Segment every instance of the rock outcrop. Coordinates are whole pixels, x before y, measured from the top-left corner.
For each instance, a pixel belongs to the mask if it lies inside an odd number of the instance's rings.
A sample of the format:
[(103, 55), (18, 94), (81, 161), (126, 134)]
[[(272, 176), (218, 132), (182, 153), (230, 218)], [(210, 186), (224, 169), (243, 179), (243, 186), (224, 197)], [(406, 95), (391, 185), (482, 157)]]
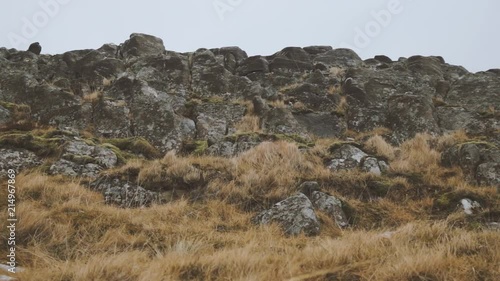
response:
[[(472, 134), (487, 136), (489, 142), (500, 144), (499, 131), (500, 125), (498, 92), (500, 88), (500, 77), (496, 71), (470, 73), (462, 67), (447, 64), (442, 58), (416, 56), (395, 61), (383, 56), (364, 61), (351, 50), (319, 46), (286, 48), (270, 56), (247, 56), (246, 52), (236, 47), (197, 50), (191, 53), (178, 53), (166, 50), (162, 39), (143, 34), (132, 34), (128, 40), (120, 45), (107, 44), (96, 50), (71, 51), (60, 55), (36, 55), (23, 51), (0, 49), (0, 128), (16, 128), (33, 124), (92, 131), (98, 137), (113, 138), (137, 136), (145, 138), (161, 151), (181, 150), (185, 140), (208, 140), (210, 151), (218, 151), (228, 146), (224, 138), (233, 134), (238, 130), (235, 126), (249, 113), (242, 104), (259, 98), (254, 114), (259, 120), (260, 129), (267, 133), (305, 136), (312, 134), (322, 137), (339, 137), (347, 130), (363, 132), (379, 127), (392, 129), (390, 139), (395, 143), (400, 143), (420, 132), (439, 134), (453, 130), (463, 129)], [(24, 112), (18, 106), (26, 106)]]
[[(415, 56), (394, 61), (384, 55), (364, 60), (351, 50), (325, 46), (289, 47), (269, 56), (250, 56), (238, 47), (227, 47), (180, 53), (167, 50), (162, 39), (147, 34), (133, 34), (121, 45), (107, 44), (96, 50), (78, 50), (56, 55), (36, 55), (31, 52), (0, 48), (0, 132), (0, 177), (11, 167), (19, 171), (39, 166), (41, 171), (95, 180), (106, 170), (123, 163), (128, 154), (141, 158), (158, 158), (168, 151), (229, 157), (233, 157), (266, 141), (286, 140), (296, 142), (300, 149), (308, 149), (316, 137), (346, 139), (346, 132), (364, 133), (382, 127), (388, 128), (386, 139), (397, 145), (421, 132), (437, 135), (462, 129), (471, 136), (481, 136), (481, 142), (455, 145), (443, 154), (443, 164), (450, 166), (460, 166), (472, 184), (500, 186), (500, 121), (499, 108), (500, 74), (495, 70), (472, 74), (462, 67), (448, 64), (440, 57)], [(261, 215), (259, 220), (264, 223), (277, 220), (287, 225), (287, 233), (305, 232), (313, 236), (317, 231), (314, 216), (308, 211), (312, 205), (330, 215), (341, 228), (347, 225), (338, 199), (316, 190), (305, 197), (298, 195), (274, 208), (280, 210), (289, 206), (310, 222), (297, 227), (295, 218), (278, 215), (271, 211)], [(324, 164), (333, 172), (356, 169), (381, 177), (388, 169), (387, 159), (363, 151), (362, 147), (350, 141), (343, 141), (330, 148)], [(159, 195), (136, 184), (118, 178), (92, 185), (106, 196), (106, 202), (124, 206), (143, 206), (155, 202)], [(52, 128), (49, 133), (30, 134), (33, 128)]]

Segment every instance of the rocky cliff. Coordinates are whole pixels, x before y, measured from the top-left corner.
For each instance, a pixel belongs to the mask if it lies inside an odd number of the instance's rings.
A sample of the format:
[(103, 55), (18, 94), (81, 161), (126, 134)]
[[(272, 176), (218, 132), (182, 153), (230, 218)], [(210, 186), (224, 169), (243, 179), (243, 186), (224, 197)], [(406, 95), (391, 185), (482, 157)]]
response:
[[(154, 158), (172, 150), (182, 152), (230, 157), (256, 146), (262, 141), (282, 139), (294, 140), (306, 148), (316, 138), (332, 138), (345, 139), (364, 132), (383, 130), (385, 139), (396, 146), (420, 133), (435, 135), (460, 130), (491, 145), (500, 145), (500, 69), (470, 74), (465, 68), (448, 64), (440, 57), (415, 56), (394, 61), (384, 55), (365, 60), (349, 49), (335, 49), (327, 46), (289, 47), (269, 56), (249, 56), (238, 47), (198, 50), (191, 53), (179, 53), (166, 50), (162, 40), (146, 34), (131, 34), (130, 39), (119, 45), (107, 44), (96, 50), (77, 50), (58, 55), (39, 55), (23, 51), (0, 49), (0, 127), (3, 132), (0, 140), (3, 147), (25, 147), (26, 151), (4, 150), (4, 158), (13, 163), (30, 161), (32, 166), (41, 162), (35, 156), (47, 156), (56, 150), (64, 155), (64, 162), (50, 168), (55, 173), (94, 176), (102, 169), (115, 166), (120, 160), (113, 149), (133, 146), (143, 157)], [(28, 135), (22, 133), (38, 128), (54, 128), (60, 133), (75, 137), (85, 135), (107, 140), (109, 146), (97, 148), (82, 141), (65, 145), (64, 152), (57, 150), (66, 139)], [(484, 148), (473, 146), (472, 164), (464, 164), (458, 160), (448, 159), (447, 163), (469, 165), (474, 178), (478, 166), (483, 163), (496, 163), (499, 159), (486, 159)], [(483, 172), (495, 184), (498, 165), (490, 164)], [(450, 154), (458, 158), (463, 149)]]
[[(378, 127), (390, 128), (392, 142), (400, 143), (420, 132), (435, 134), (461, 129), (471, 134), (484, 136), (491, 141), (499, 144), (500, 70), (491, 70), (473, 74), (462, 67), (447, 64), (443, 58), (415, 56), (394, 61), (384, 56), (363, 60), (351, 50), (319, 46), (286, 48), (270, 56), (247, 56), (246, 52), (236, 47), (213, 49), (200, 49), (192, 53), (178, 53), (166, 50), (161, 39), (141, 34), (132, 34), (129, 40), (119, 45), (107, 44), (96, 50), (71, 51), (60, 55), (36, 55), (29, 52), (0, 49), (0, 125), (3, 129), (43, 125), (78, 131), (87, 130), (96, 136), (110, 138), (143, 137), (163, 152), (182, 149), (185, 141), (191, 140), (208, 141), (209, 150), (219, 154), (221, 146), (228, 147), (226, 137), (238, 131), (237, 125), (249, 114), (258, 118), (258, 125), (263, 133), (327, 137), (343, 137), (347, 131), (365, 132)], [(246, 103), (252, 101), (254, 111), (249, 111)]]
[[(27, 269), (20, 280), (215, 280), (281, 280), (298, 276), (296, 280), (476, 280), (498, 280), (500, 212), (500, 69), (471, 73), (462, 67), (448, 64), (440, 57), (415, 56), (394, 61), (384, 55), (363, 61), (354, 51), (323, 46), (289, 47), (269, 56), (250, 56), (238, 47), (198, 50), (191, 53), (168, 52), (160, 38), (136, 33), (121, 45), (107, 44), (96, 50), (79, 50), (57, 55), (39, 55), (29, 52), (0, 48), (0, 181), (15, 173), (16, 197), (20, 216), (18, 233), (19, 259)], [(7, 198), (7, 189), (1, 188), (0, 197)], [(7, 221), (7, 212), (1, 212), (0, 220)], [(1, 199), (0, 207), (7, 209), (5, 200)], [(304, 239), (303, 234), (321, 239)]]

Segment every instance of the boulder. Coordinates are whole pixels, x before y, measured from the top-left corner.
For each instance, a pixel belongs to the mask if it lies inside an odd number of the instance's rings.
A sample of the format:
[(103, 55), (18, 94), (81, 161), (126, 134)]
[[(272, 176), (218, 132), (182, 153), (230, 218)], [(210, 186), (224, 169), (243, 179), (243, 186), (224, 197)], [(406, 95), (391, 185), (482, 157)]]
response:
[(336, 49), (319, 54), (312, 60), (314, 64), (320, 63), (325, 65), (328, 67), (338, 67), (342, 68), (351, 67), (356, 67), (362, 65), (363, 61), (353, 50), (347, 49), (339, 48), (341, 49)]
[(128, 58), (135, 57), (151, 55), (159, 55), (165, 53), (165, 48), (162, 39), (150, 35), (137, 33), (133, 33), (128, 40), (123, 43), (120, 48), (121, 54), (124, 58)]
[(96, 180), (90, 184), (90, 187), (95, 190), (99, 191), (103, 194), (106, 204), (110, 204), (125, 208), (138, 207), (145, 207), (151, 205), (152, 203), (159, 202), (159, 198), (158, 193), (147, 190), (140, 186), (133, 183), (121, 180), (122, 179), (105, 177)]
[(118, 162), (117, 155), (110, 149), (102, 146), (90, 145), (80, 140), (75, 140), (67, 143), (63, 150), (62, 158), (50, 166), (49, 173), (52, 174), (61, 174), (74, 177), (79, 176), (93, 178), (97, 178), (97, 177), (101, 170), (112, 168), (116, 166)]
[(334, 171), (347, 170), (354, 169), (359, 167), (363, 159), (369, 155), (360, 149), (352, 145), (348, 144), (344, 144), (339, 147), (332, 150), (332, 159), (328, 162), (327, 166), (330, 170)]
[(387, 127), (393, 131), (393, 138), (398, 144), (414, 137), (418, 133), (424, 132), (434, 135), (440, 134), (441, 132), (434, 114), (434, 107), (431, 99), (426, 97), (410, 94), (403, 95), (397, 95), (392, 97), (388, 100), (387, 117)]
[(500, 191), (500, 163), (496, 162), (486, 162), (488, 163), (483, 163), (478, 166), (477, 168), (476, 177), (478, 184), (485, 186), (496, 186), (498, 191)]
[(327, 112), (319, 112), (317, 113), (298, 113), (294, 114), (294, 117), (301, 126), (306, 129), (308, 133), (319, 137), (330, 138), (337, 137), (341, 137), (345, 133), (347, 129), (347, 125), (344, 119), (334, 114)]
[(196, 116), (196, 139), (203, 140), (207, 140), (210, 145), (223, 140), (224, 137), (235, 133), (236, 131), (235, 125), (243, 118), (246, 108), (242, 105), (236, 104), (214, 103), (202, 103), (204, 104), (197, 105), (194, 111)]
[(11, 169), (15, 170), (17, 175), (24, 170), (38, 166), (42, 164), (42, 160), (38, 157), (32, 152), (27, 150), (21, 149), (12, 149), (0, 148), (0, 178), (5, 176), (8, 174), (8, 170)]
[(313, 208), (311, 201), (302, 193), (298, 193), (276, 204), (270, 209), (262, 212), (252, 219), (254, 222), (260, 224), (278, 223), (282, 228), (286, 235), (298, 235), (302, 233), (308, 236), (314, 236), (319, 234), (320, 230), (320, 225)]
[(344, 228), (349, 225), (347, 217), (344, 212), (342, 208), (342, 203), (339, 199), (335, 197), (319, 191), (312, 191), (311, 202), (315, 208), (324, 212), (330, 216), (336, 223), (340, 228)]
[(269, 72), (269, 63), (264, 57), (260, 56), (254, 56), (250, 57), (246, 58), (248, 59), (243, 60), (237, 69), (237, 73), (242, 76), (246, 76), (252, 73), (265, 73)]

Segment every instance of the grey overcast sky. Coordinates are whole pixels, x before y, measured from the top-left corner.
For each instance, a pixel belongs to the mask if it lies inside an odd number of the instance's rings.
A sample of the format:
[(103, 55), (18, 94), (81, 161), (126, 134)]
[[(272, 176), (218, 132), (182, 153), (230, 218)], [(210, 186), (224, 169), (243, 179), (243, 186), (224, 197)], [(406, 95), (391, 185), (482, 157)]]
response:
[(208, 48), (228, 46), (239, 46), (250, 55), (268, 55), (289, 46), (329, 45), (335, 47), (348, 47), (355, 50), (364, 60), (380, 53), (396, 59), (413, 55), (441, 55), (448, 63), (461, 65), (474, 72), (494, 68), (500, 68), (500, 15), (500, 1), (496, 0), (313, 0), (181, 0), (176, 1), (144, 0), (138, 1), (120, 0), (0, 0), (0, 46), (26, 50), (31, 42), (39, 41), (43, 48), (42, 53), (55, 54), (77, 49), (97, 48), (106, 43), (121, 44), (134, 32), (151, 34), (162, 38), (167, 49), (182, 52), (194, 51), (199, 48)]

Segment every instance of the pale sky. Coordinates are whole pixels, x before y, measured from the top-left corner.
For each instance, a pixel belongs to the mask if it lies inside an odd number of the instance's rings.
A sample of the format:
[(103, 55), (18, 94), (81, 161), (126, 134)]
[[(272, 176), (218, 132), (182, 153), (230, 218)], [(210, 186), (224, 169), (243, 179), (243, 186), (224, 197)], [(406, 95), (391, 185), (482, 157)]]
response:
[(228, 46), (239, 46), (250, 55), (269, 55), (288, 46), (330, 45), (335, 48), (342, 47), (352, 48), (364, 59), (383, 53), (395, 60), (413, 55), (441, 55), (448, 63), (461, 65), (474, 72), (494, 68), (500, 68), (500, 15), (500, 1), (496, 0), (309, 0), (160, 0), (130, 1), (126, 0), (0, 0), (0, 47), (15, 48), (25, 50), (31, 42), (39, 41), (43, 48), (42, 53), (55, 54), (77, 49), (98, 48), (105, 43), (119, 44), (127, 40), (130, 34), (136, 32), (151, 34), (163, 39), (166, 49), (181, 52), (190, 52), (200, 48), (210, 48)]

